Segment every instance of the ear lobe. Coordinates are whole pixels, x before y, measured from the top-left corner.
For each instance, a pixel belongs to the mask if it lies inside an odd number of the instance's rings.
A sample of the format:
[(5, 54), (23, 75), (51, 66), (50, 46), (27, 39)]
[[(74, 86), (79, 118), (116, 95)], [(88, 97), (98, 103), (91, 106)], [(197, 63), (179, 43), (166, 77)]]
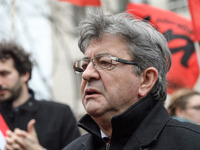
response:
[(141, 83), (140, 85), (138, 94), (141, 98), (146, 96), (151, 90), (155, 84), (158, 78), (158, 72), (154, 67), (150, 67), (148, 68), (142, 72), (141, 79)]

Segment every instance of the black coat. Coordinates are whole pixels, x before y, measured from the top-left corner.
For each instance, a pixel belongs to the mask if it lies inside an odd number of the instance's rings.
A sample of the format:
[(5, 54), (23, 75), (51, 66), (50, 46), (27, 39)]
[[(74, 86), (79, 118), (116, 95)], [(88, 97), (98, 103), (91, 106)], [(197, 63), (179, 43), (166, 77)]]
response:
[(62, 104), (57, 103), (48, 101), (39, 101), (35, 100), (33, 96), (25, 103), (25, 104), (15, 109), (12, 109), (11, 104), (4, 103), (0, 104), (0, 112), (3, 116), (10, 129), (12, 130), (15, 128), (19, 128), (25, 130), (27, 130), (27, 123), (32, 119), (36, 119), (36, 123), (35, 125), (36, 131), (38, 135), (39, 141), (42, 146), (49, 150), (60, 150), (69, 143), (80, 135), (79, 131), (76, 125), (76, 121), (69, 107), (69, 106)]
[[(111, 121), (112, 123), (113, 131), (110, 144), (110, 150), (200, 150), (200, 126), (188, 123), (179, 122), (171, 118), (161, 102), (153, 100), (149, 95), (135, 104), (122, 114), (118, 116), (113, 117)], [(79, 122), (78, 125), (90, 133), (85, 135), (84, 135), (75, 140), (62, 150), (106, 150), (106, 142), (101, 138), (100, 134), (100, 130), (96, 123), (92, 119), (89, 115), (85, 115)]]

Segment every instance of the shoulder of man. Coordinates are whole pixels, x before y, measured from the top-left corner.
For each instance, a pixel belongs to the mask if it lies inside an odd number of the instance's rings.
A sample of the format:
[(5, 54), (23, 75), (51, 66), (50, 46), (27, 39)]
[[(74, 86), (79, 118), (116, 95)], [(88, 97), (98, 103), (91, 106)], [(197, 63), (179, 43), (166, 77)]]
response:
[(29, 93), (31, 96), (29, 100), (29, 103), (32, 103), (38, 106), (43, 107), (51, 108), (54, 107), (52, 108), (65, 109), (70, 109), (69, 105), (58, 102), (52, 101), (54, 100), (49, 100), (41, 99), (39, 100), (35, 98), (35, 95), (33, 90), (29, 88)]
[(90, 136), (90, 134), (86, 134), (84, 135), (83, 135), (79, 137), (70, 143), (64, 148), (61, 150), (84, 150), (86, 143), (88, 140)]
[(187, 122), (182, 122), (175, 119), (173, 119), (171, 118), (167, 124), (167, 127), (169, 127), (173, 129), (174, 127), (177, 131), (178, 132), (182, 130), (185, 130), (184, 134), (185, 133), (196, 133), (200, 135), (200, 127), (199, 125)]
[(67, 114), (72, 115), (72, 111), (69, 105), (57, 102), (44, 100), (35, 100), (35, 102), (34, 102), (38, 110), (39, 109), (40, 109), (44, 111), (44, 109), (50, 113), (52, 112), (52, 113), (54, 112), (64, 114), (62, 115)]
[(167, 139), (174, 143), (178, 149), (186, 150), (191, 149), (200, 149), (200, 141), (199, 143), (200, 135), (200, 126), (192, 123), (186, 122), (181, 122), (177, 120), (173, 119), (170, 119), (168, 123), (166, 125), (164, 133), (165, 140)]
[(39, 104), (51, 107), (64, 108), (66, 109), (67, 106), (69, 109), (69, 105), (58, 102), (46, 100), (37, 100), (37, 103), (41, 103)]

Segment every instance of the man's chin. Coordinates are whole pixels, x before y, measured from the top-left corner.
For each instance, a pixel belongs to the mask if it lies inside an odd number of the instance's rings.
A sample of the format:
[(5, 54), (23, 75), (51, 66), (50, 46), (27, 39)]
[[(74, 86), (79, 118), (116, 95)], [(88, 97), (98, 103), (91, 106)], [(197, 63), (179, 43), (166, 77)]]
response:
[(91, 116), (96, 118), (97, 117), (101, 117), (104, 113), (103, 114), (100, 110), (96, 109), (90, 109), (85, 111)]
[(0, 102), (11, 102), (12, 100), (10, 97), (0, 96)]

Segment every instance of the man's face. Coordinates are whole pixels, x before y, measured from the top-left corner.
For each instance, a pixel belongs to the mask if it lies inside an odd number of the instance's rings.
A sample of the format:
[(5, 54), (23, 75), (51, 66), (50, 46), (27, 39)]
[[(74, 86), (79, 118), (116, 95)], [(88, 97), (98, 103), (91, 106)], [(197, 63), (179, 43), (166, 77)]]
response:
[[(136, 76), (133, 70), (133, 66), (113, 61), (114, 65), (110, 69), (96, 70), (91, 61), (87, 68), (82, 75), (81, 92), (82, 98), (82, 102), (87, 113), (94, 117), (101, 117), (103, 116), (108, 117), (112, 117), (122, 113), (128, 108), (139, 100), (138, 92), (141, 82), (141, 76)], [(85, 53), (85, 57), (89, 58), (93, 58), (100, 54), (107, 53), (113, 56), (123, 59), (128, 60), (132, 60), (129, 54), (127, 44), (123, 40), (116, 36), (106, 34), (101, 39), (97, 40), (92, 40), (87, 48)]]
[(18, 72), (14, 66), (14, 63), (12, 59), (11, 58), (4, 61), (0, 61), (0, 100), (1, 102), (6, 101), (16, 100), (20, 95), (22, 91), (22, 84), (20, 76)]

